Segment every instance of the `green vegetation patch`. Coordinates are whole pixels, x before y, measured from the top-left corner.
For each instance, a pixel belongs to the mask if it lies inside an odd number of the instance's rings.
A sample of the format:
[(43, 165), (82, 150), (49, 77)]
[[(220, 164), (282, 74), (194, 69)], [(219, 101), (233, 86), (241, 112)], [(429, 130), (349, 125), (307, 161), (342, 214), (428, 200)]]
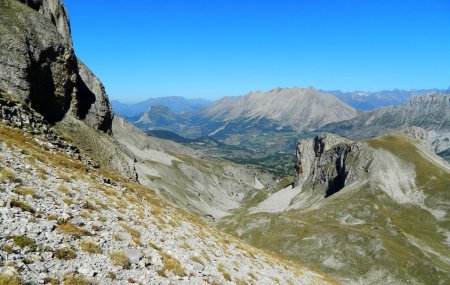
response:
[(11, 236), (7, 238), (15, 242), (13, 243), (22, 249), (26, 247), (28, 247), (32, 250), (34, 250), (36, 249), (36, 245), (34, 241), (30, 238), (24, 235), (20, 235), (22, 236)]

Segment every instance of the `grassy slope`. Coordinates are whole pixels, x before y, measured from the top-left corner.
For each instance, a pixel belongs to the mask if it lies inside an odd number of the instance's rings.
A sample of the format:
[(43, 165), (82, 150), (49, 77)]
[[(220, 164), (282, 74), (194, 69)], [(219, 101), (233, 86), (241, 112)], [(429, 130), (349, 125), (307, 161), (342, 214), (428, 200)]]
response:
[[(356, 191), (351, 191), (330, 197), (324, 207), (307, 211), (295, 210), (277, 214), (262, 213), (247, 215), (245, 210), (237, 211), (235, 216), (223, 220), (219, 226), (234, 234), (238, 234), (254, 245), (268, 249), (293, 259), (302, 261), (327, 272), (344, 282), (356, 282), (409, 283), (413, 280), (420, 283), (431, 284), (444, 284), (450, 280), (450, 249), (445, 244), (445, 235), (439, 231), (450, 228), (448, 216), (438, 220), (428, 211), (417, 206), (407, 205), (400, 205), (394, 202), (382, 191), (367, 185)], [(425, 202), (427, 207), (434, 208), (438, 205), (445, 208), (448, 214), (448, 206), (444, 204), (450, 200), (450, 174), (442, 171), (432, 163), (422, 158), (414, 145), (400, 138), (390, 136), (367, 141), (373, 148), (382, 148), (391, 152), (401, 159), (413, 164), (418, 174), (416, 183), (428, 196)]]
[[(136, 210), (136, 215), (132, 217), (126, 217), (125, 220), (133, 220), (140, 216), (139, 213), (143, 211), (149, 211), (154, 215), (155, 219), (135, 222), (144, 225), (148, 223), (154, 223), (165, 232), (167, 227), (167, 234), (172, 234), (171, 224), (177, 226), (183, 223), (189, 223), (194, 229), (191, 235), (196, 236), (213, 238), (216, 244), (210, 246), (222, 248), (225, 253), (230, 246), (238, 248), (242, 256), (250, 258), (257, 258), (263, 262), (279, 265), (297, 275), (305, 274), (304, 267), (278, 256), (260, 251), (216, 230), (216, 229), (182, 210), (173, 206), (157, 196), (154, 191), (120, 176), (115, 173), (103, 168), (97, 169), (90, 168), (78, 161), (73, 159), (62, 153), (56, 152), (52, 153), (34, 141), (30, 135), (24, 135), (19, 131), (0, 125), (0, 142), (5, 143), (10, 147), (17, 148), (30, 157), (29, 161), (40, 161), (61, 175), (62, 179), (70, 180), (75, 179), (82, 180), (91, 184), (93, 196), (103, 195), (112, 201), (107, 205), (102, 205), (106, 208), (117, 207), (117, 212), (122, 212), (121, 208), (128, 207)], [(123, 195), (119, 195), (113, 190), (98, 183), (106, 178), (110, 180), (111, 184), (126, 189)], [(326, 282), (334, 283), (331, 279), (316, 276), (314, 281), (319, 283)], [(86, 202), (94, 198), (86, 197)], [(0, 178), (4, 179), (1, 173)]]

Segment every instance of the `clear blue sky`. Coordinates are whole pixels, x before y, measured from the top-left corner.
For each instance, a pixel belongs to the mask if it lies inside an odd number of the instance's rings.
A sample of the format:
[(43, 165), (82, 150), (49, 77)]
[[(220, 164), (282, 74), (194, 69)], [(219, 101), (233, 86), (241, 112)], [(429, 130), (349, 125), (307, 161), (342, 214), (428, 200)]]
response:
[(311, 86), (323, 89), (364, 90), (431, 88), (447, 88), (450, 84), (450, 0), (337, 0), (330, 1), (310, 0), (238, 0), (140, 0), (116, 1), (65, 0), (71, 20), (75, 48), (78, 56), (103, 80), (110, 98), (130, 102), (153, 97), (175, 95), (216, 99), (222, 96), (242, 95), (252, 90), (268, 90), (276, 87)]

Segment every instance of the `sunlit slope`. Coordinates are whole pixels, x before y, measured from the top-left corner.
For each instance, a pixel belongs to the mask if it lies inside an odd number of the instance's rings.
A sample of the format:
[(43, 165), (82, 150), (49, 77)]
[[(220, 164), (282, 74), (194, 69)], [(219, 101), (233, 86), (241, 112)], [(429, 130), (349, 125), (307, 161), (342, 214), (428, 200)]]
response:
[(301, 266), (262, 252), (218, 231), (182, 210), (178, 209), (159, 197), (152, 190), (102, 168), (98, 169), (69, 156), (66, 151), (46, 141), (43, 136), (32, 135), (0, 124), (0, 158), (3, 162), (0, 168), (0, 255), (7, 264), (0, 274), (0, 284), (45, 284), (124, 284), (128, 283), (151, 284), (297, 284), (330, 284), (325, 277)]
[[(250, 203), (246, 209), (241, 209), (233, 216), (228, 217), (221, 222), (220, 227), (247, 240), (256, 246), (272, 250), (282, 255), (304, 262), (327, 272), (344, 283), (411, 284), (447, 284), (450, 279), (450, 219), (448, 215), (450, 204), (450, 173), (447, 165), (421, 146), (401, 136), (390, 135), (363, 142), (367, 147), (367, 155), (356, 157), (370, 158), (368, 173), (333, 195), (306, 207), (295, 208), (295, 202), (312, 190), (306, 184), (298, 195), (290, 200), (290, 205), (287, 210), (274, 213), (260, 212), (250, 213), (258, 203)], [(355, 161), (350, 167), (357, 165), (359, 161)]]
[(122, 119), (115, 119), (113, 123), (114, 138), (136, 158), (135, 168), (140, 183), (152, 188), (168, 200), (189, 211), (209, 220), (217, 219), (229, 214), (230, 210), (238, 208), (242, 199), (249, 193), (274, 183), (273, 178), (269, 175), (253, 168), (224, 161), (203, 159), (199, 157), (201, 153), (179, 144), (165, 140), (148, 137), (140, 131)]

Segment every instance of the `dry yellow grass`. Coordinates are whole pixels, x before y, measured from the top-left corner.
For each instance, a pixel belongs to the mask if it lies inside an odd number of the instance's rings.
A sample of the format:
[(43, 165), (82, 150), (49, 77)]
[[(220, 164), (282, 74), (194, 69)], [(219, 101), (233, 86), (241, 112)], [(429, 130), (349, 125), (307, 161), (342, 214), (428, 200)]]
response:
[(34, 198), (37, 198), (38, 196), (35, 190), (31, 188), (27, 187), (20, 186), (15, 188), (14, 188), (13, 192), (19, 195), (25, 196), (29, 196), (28, 195)]
[(58, 191), (59, 191), (64, 194), (67, 195), (71, 194), (70, 193), (69, 189), (63, 185), (59, 185), (58, 187)]
[(63, 202), (69, 206), (74, 204), (74, 201), (70, 198), (65, 198), (64, 197)]
[(92, 220), (92, 216), (88, 211), (84, 210), (80, 213), (80, 216), (88, 220)]
[(59, 259), (65, 260), (69, 260), (74, 259), (76, 258), (76, 254), (74, 250), (72, 249), (68, 249), (64, 248), (62, 249), (56, 249), (54, 252), (55, 257)]
[(31, 250), (35, 250), (36, 249), (36, 245), (34, 241), (30, 238), (24, 235), (20, 236), (11, 236), (7, 238), (11, 240), (15, 243), (14, 244), (21, 248), (29, 247)]
[(120, 266), (125, 269), (129, 269), (131, 265), (129, 260), (128, 258), (123, 252), (117, 251), (118, 252), (113, 252), (109, 253), (110, 261), (111, 259), (112, 264), (119, 266)]
[(160, 251), (160, 256), (161, 254), (163, 264), (165, 269), (179, 276), (184, 276), (187, 274), (186, 273), (180, 262), (167, 253), (161, 250)]
[(219, 264), (217, 269), (218, 269), (219, 272), (223, 275), (224, 279), (228, 281), (232, 281), (231, 277), (230, 277), (229, 273), (226, 272), (224, 268), (224, 265), (223, 264)]
[(84, 277), (80, 275), (72, 274), (67, 274), (64, 278), (63, 285), (90, 285), (90, 282)]
[(21, 285), (23, 284), (21, 280), (18, 276), (11, 275), (0, 273), (0, 285)]
[(195, 256), (191, 256), (190, 258), (191, 260), (200, 264), (204, 266), (205, 266), (205, 264), (199, 257)]
[(44, 284), (57, 285), (61, 284), (60, 283), (58, 279), (51, 277), (45, 277), (43, 281), (44, 281)]
[(86, 234), (87, 232), (87, 231), (72, 224), (68, 222), (67, 222), (57, 226), (57, 230), (61, 232), (62, 233), (68, 234), (76, 236), (81, 236)]
[(100, 246), (96, 243), (90, 240), (83, 240), (80, 244), (82, 251), (93, 254), (98, 254), (102, 253), (102, 250)]
[(186, 250), (190, 250), (191, 248), (191, 247), (187, 242), (183, 242), (180, 247)]
[(20, 182), (20, 180), (18, 177), (17, 173), (16, 173), (13, 171), (5, 169), (0, 169), (0, 181), (5, 182)]
[(133, 238), (138, 238), (138, 240), (141, 236), (141, 232), (138, 230), (130, 226), (125, 222), (119, 222), (119, 225), (129, 233)]
[(136, 214), (140, 217), (138, 218), (144, 219), (145, 215), (145, 213), (143, 209), (141, 208), (139, 208), (135, 210)]
[(53, 220), (53, 221), (58, 219), (59, 218), (55, 215), (50, 215), (46, 218), (49, 220)]
[(202, 255), (206, 261), (211, 262), (211, 259), (206, 251), (203, 249), (202, 251)]
[(123, 241), (124, 239), (123, 235), (120, 233), (114, 233), (113, 236), (114, 240), (119, 241)]
[(85, 201), (82, 206), (83, 209), (91, 211), (96, 211), (97, 209), (95, 205), (89, 201)]
[(66, 182), (70, 182), (71, 180), (71, 178), (69, 176), (62, 172), (57, 172), (57, 176), (61, 179)]
[(44, 173), (39, 173), (38, 175), (41, 180), (47, 180), (47, 175)]

